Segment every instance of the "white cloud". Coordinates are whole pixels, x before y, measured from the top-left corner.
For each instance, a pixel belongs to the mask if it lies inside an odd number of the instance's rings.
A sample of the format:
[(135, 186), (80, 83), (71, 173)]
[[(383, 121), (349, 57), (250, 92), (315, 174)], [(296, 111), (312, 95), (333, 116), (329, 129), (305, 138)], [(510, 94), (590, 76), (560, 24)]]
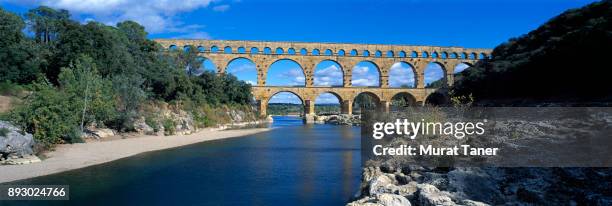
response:
[(287, 103), (298, 104), (302, 104), (302, 102), (295, 94), (287, 92), (280, 92), (270, 98), (269, 103)]
[(234, 66), (232, 65), (228, 66), (228, 72), (234, 74), (236, 74), (246, 72), (256, 72), (256, 69), (254, 64), (239, 64), (241, 65)]
[(329, 86), (342, 85), (343, 81), (343, 74), (340, 68), (339, 69), (336, 65), (332, 65), (322, 69), (318, 69), (315, 71), (314, 80), (314, 85), (323, 86)]
[(212, 37), (206, 32), (191, 32), (189, 33), (185, 33), (187, 34), (179, 35), (172, 38), (176, 39), (212, 39)]
[(390, 69), (389, 76), (389, 85), (392, 87), (401, 87), (405, 85), (411, 86), (414, 87), (415, 79), (414, 73), (412, 67), (405, 63), (394, 63)]
[(229, 10), (230, 6), (231, 5), (223, 4), (225, 5), (221, 5), (215, 6), (213, 7), (213, 11), (221, 12), (225, 12), (225, 11)]
[(303, 73), (302, 69), (298, 68), (293, 68), (279, 74), (278, 77), (288, 80), (290, 85), (305, 85), (305, 77)]
[(339, 104), (339, 100), (337, 97), (330, 93), (324, 93), (320, 95), (315, 99), (315, 104)]
[(79, 15), (89, 15), (98, 21), (110, 25), (114, 25), (119, 22), (127, 20), (132, 20), (144, 25), (148, 32), (154, 33), (167, 32), (176, 32), (183, 33), (194, 32), (204, 27), (200, 25), (188, 25), (176, 19), (175, 15), (179, 13), (192, 11), (201, 8), (207, 7), (213, 0), (185, 0), (180, 2), (173, 0), (24, 0), (7, 0), (7, 2), (25, 5), (45, 5), (54, 8), (69, 10), (71, 13)]
[(379, 86), (379, 74), (377, 70), (375, 69), (370, 69), (370, 67), (366, 66), (357, 66), (353, 68), (352, 79), (352, 85), (355, 86)]

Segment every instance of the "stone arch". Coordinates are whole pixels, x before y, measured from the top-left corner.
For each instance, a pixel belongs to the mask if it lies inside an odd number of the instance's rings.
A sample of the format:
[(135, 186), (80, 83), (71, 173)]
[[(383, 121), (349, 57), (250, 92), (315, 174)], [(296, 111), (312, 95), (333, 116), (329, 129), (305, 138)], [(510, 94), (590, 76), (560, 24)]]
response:
[(326, 49), (324, 53), (324, 55), (328, 56), (332, 56), (333, 55), (333, 51), (330, 49)]
[(387, 57), (394, 57), (394, 52), (392, 50), (388, 50), (390, 51), (387, 51), (386, 56)]
[(439, 52), (434, 51), (431, 55), (431, 58), (435, 58), (433, 59), (438, 58), (440, 57), (438, 53)]
[[(316, 64), (313, 70), (314, 84), (312, 85), (319, 86), (340, 86), (344, 85), (344, 79), (345, 71), (342, 66), (338, 61), (330, 59), (324, 59)], [(320, 70), (322, 69), (318, 67), (325, 62), (330, 62), (335, 64), (331, 66), (337, 66), (340, 72), (340, 76), (338, 76), (335, 72), (328, 68), (324, 68), (328, 70)], [(322, 81), (327, 82), (332, 81), (334, 80), (331, 80), (336, 78), (340, 80), (339, 84), (327, 84), (320, 82)], [(319, 75), (326, 75), (323, 77), (319, 77)], [(320, 79), (322, 78), (326, 78), (326, 77), (330, 79)]]
[(270, 95), (266, 97), (264, 101), (260, 102), (260, 104), (266, 104), (264, 105), (260, 105), (260, 109), (264, 109), (267, 111), (260, 111), (261, 114), (269, 114), (268, 109), (270, 108), (270, 104), (274, 104), (276, 102), (271, 102), (275, 96), (280, 95), (278, 94), (286, 93), (291, 94), (295, 96), (300, 100), (300, 104), (302, 107), (299, 111), (295, 111), (301, 114), (304, 114), (304, 109), (306, 105), (305, 98), (298, 93), (293, 91), (287, 90), (280, 90), (272, 93), (270, 93)]
[(279, 47), (277, 48), (276, 49), (274, 53), (277, 54), (284, 54), (284, 52), (283, 48)]
[(411, 57), (414, 58), (418, 58), (419, 56), (417, 52), (416, 51), (412, 51), (411, 53)]
[(313, 49), (311, 53), (313, 55), (320, 55), (320, 50), (318, 49)]
[(370, 55), (370, 51), (369, 50), (365, 50), (362, 52), (362, 56), (364, 56), (369, 57)]
[(234, 53), (233, 52), (232, 47), (228, 46), (224, 47), (223, 53), (230, 54)]
[(449, 96), (444, 94), (440, 92), (434, 92), (426, 96), (424, 104), (425, 103), (426, 105), (439, 106), (446, 106), (450, 104), (450, 100)]
[[(375, 67), (377, 74), (378, 78), (377, 76), (378, 83), (375, 85), (371, 85), (374, 86), (380, 87), (382, 84), (382, 78), (383, 72), (379, 65), (375, 62), (370, 60), (366, 60), (358, 62), (352, 66), (354, 67), (350, 69), (351, 73), (351, 85), (355, 85), (355, 83), (353, 82), (355, 79), (355, 77), (359, 77), (360, 76), (354, 74), (356, 70), (354, 68), (358, 66), (359, 64), (364, 63), (371, 64)], [(345, 70), (348, 71), (348, 69)], [(359, 84), (358, 82), (357, 84)]]
[[(401, 70), (401, 68), (393, 68), (399, 66), (396, 64), (405, 64), (409, 66), (408, 70), (409, 69), (412, 75), (412, 81), (411, 85), (409, 82), (411, 81), (408, 81), (408, 88), (416, 88), (418, 79), (417, 77), (418, 73), (416, 67), (412, 64), (410, 62), (404, 61), (399, 61), (392, 64), (391, 68), (389, 68), (389, 87), (392, 88), (401, 88), (404, 86), (402, 85), (398, 86), (393, 83), (396, 82), (396, 77), (402, 78), (405, 74)], [(398, 74), (397, 70), (400, 70)]]
[[(276, 59), (268, 65), (264, 72), (265, 84), (267, 86), (271, 86), (269, 83), (268, 79), (270, 78), (270, 68), (275, 64), (282, 61), (289, 61), (294, 63), (298, 66), (301, 71), (302, 76), (303, 74), (304, 80), (304, 84), (299, 86), (306, 86), (306, 81), (307, 75), (306, 70), (304, 67), (298, 60), (290, 58), (278, 58), (280, 59)], [(271, 85), (274, 86), (290, 86), (288, 85)], [(296, 85), (291, 85), (294, 86)]]
[(259, 85), (260, 72), (258, 69), (257, 62), (252, 59), (242, 56), (240, 57), (236, 57), (232, 59), (225, 64), (223, 69), (226, 74), (231, 74), (235, 76), (240, 80), (244, 81), (252, 85)]
[[(437, 61), (433, 61), (428, 63), (423, 71), (423, 79), (426, 86), (426, 87), (431, 88), (444, 87), (448, 85), (448, 81), (447, 74), (449, 74), (447, 69), (443, 63)], [(432, 80), (428, 80), (429, 77), (427, 75), (431, 65), (436, 65), (440, 67), (442, 73), (442, 77), (440, 79)], [(442, 82), (438, 83), (442, 85), (440, 85), (436, 84), (436, 83), (441, 80)]]
[(170, 45), (168, 48), (169, 51), (176, 51), (178, 47), (175, 45)]
[[(312, 104), (315, 106), (314, 111), (317, 114), (337, 114), (341, 113), (343, 100), (341, 96), (337, 93), (330, 90), (328, 91), (323, 91), (315, 94), (315, 95), (312, 99)], [(325, 98), (327, 97), (333, 97), (338, 101), (336, 102), (321, 102), (321, 100), (326, 100), (320, 98)], [(326, 105), (322, 108), (321, 105)]]
[(468, 54), (466, 52), (462, 52), (460, 56), (460, 59), (467, 59), (468, 58)]
[(296, 53), (295, 49), (293, 48), (289, 48), (287, 52), (287, 54), (291, 55), (295, 55)]
[(219, 52), (219, 48), (215, 45), (211, 46), (210, 52), (213, 53), (218, 53)]
[(184, 46), (183, 47), (183, 51), (185, 52), (189, 52), (192, 46), (190, 45), (186, 45)]
[(480, 53), (478, 57), (478, 59), (486, 59), (486, 54), (484, 53)]
[(375, 57), (382, 57), (382, 52), (379, 50), (378, 49), (375, 53)]
[(350, 53), (350, 56), (358, 56), (359, 54), (357, 50), (356, 49), (352, 49)]
[[(212, 60), (214, 59), (208, 58), (209, 57), (199, 55), (196, 59), (198, 61), (200, 61), (200, 66), (195, 72), (193, 75), (200, 75), (207, 70), (212, 72), (219, 73), (223, 71), (219, 71), (219, 65), (215, 64), (217, 63)], [(190, 72), (192, 71), (188, 71), (188, 73)]]
[(473, 52), (469, 54), (469, 59), (476, 59), (477, 58), (477, 54), (474, 52)]
[(341, 49), (338, 51), (338, 56), (345, 56), (346, 55), (345, 52), (346, 54), (345, 50)]
[(429, 57), (429, 53), (427, 51), (423, 51), (421, 54), (421, 57), (424, 58), (428, 58)]
[(395, 111), (400, 110), (405, 107), (416, 106), (417, 106), (417, 101), (415, 97), (415, 96), (408, 92), (402, 91), (400, 92), (394, 93), (390, 100), (390, 106), (391, 110)]
[(269, 47), (265, 47), (263, 51), (263, 54), (271, 54), (272, 52), (271, 48)]
[(444, 51), (442, 53), (441, 51), (440, 58), (443, 59), (447, 59), (448, 57), (448, 53)]
[(399, 57), (404, 58), (406, 57), (406, 52), (404, 51), (400, 51), (398, 55)]
[(352, 109), (353, 107), (353, 112), (360, 113), (362, 113), (361, 109), (372, 110), (376, 110), (380, 109), (381, 105), (381, 97), (374, 93), (369, 91), (363, 91), (365, 92), (360, 92), (355, 94), (352, 98), (353, 102)]
[[(449, 68), (450, 71), (451, 69), (453, 70), (448, 72), (452, 72), (453, 75), (460, 73), (465, 70), (471, 67), (473, 67), (473, 65), (467, 62), (460, 62), (456, 64), (455, 64), (453, 68)], [(453, 79), (453, 83), (455, 81), (454, 77)]]
[(259, 52), (259, 48), (257, 47), (251, 47), (250, 52), (252, 54), (258, 54)]
[(315, 98), (323, 94), (328, 93), (334, 95), (339, 101), (340, 102), (344, 101), (345, 100), (339, 93), (332, 90), (322, 90), (322, 91), (315, 93)]
[(237, 53), (241, 54), (245, 54), (246, 53), (246, 49), (243, 47), (238, 47), (237, 52)]
[(306, 48), (302, 48), (301, 50), (300, 48), (300, 55), (308, 55), (308, 50)]
[(206, 48), (203, 46), (198, 46), (197, 48), (198, 52), (202, 53), (206, 51)]
[(449, 57), (449, 58), (454, 59), (455, 59), (459, 58), (458, 54), (456, 52), (452, 52)]

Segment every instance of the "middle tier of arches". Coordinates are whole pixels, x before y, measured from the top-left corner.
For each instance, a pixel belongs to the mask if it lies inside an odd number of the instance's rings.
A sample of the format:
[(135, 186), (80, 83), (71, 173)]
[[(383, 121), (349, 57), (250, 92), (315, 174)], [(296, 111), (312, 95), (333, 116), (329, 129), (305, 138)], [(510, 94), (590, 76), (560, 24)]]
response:
[(437, 64), (442, 70), (444, 74), (442, 78), (447, 86), (452, 85), (455, 68), (460, 64), (464, 64), (470, 66), (474, 65), (479, 60), (461, 59), (425, 59), (403, 58), (388, 58), (352, 57), (324, 56), (305, 56), (283, 55), (233, 54), (210, 53), (200, 53), (199, 56), (206, 58), (214, 63), (216, 72), (220, 74), (226, 73), (228, 65), (233, 61), (240, 59), (246, 59), (252, 62), (255, 66), (257, 74), (257, 81), (256, 86), (266, 86), (270, 67), (276, 62), (286, 60), (296, 63), (302, 70), (304, 77), (304, 87), (315, 87), (315, 69), (318, 64), (325, 61), (330, 61), (337, 64), (342, 74), (342, 87), (353, 87), (352, 82), (353, 68), (360, 63), (366, 62), (372, 65), (376, 68), (378, 75), (378, 86), (374, 87), (388, 88), (390, 71), (394, 64), (399, 63), (410, 65), (413, 74), (415, 88), (425, 88), (425, 70), (429, 64)]

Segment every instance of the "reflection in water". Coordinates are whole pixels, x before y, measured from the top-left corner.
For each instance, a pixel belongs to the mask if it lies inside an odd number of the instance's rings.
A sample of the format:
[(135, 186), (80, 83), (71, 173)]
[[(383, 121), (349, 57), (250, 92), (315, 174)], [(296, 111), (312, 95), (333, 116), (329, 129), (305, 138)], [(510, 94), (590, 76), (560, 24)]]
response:
[(359, 128), (328, 125), (303, 125), (301, 119), (293, 117), (275, 117), (272, 131), (246, 137), (212, 141), (166, 150), (147, 153), (104, 164), (58, 174), (21, 181), (12, 184), (70, 184), (71, 201), (36, 202), (0, 202), (0, 205), (193, 205), (344, 205), (351, 196), (358, 190), (360, 175), (360, 153)]

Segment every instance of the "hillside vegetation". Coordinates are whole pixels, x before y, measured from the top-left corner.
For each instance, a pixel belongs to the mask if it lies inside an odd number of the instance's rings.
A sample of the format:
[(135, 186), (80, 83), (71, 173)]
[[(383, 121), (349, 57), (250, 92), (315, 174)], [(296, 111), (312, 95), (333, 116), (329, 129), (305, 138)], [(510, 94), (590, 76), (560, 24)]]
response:
[(602, 1), (591, 4), (579, 9), (569, 10), (550, 20), (535, 30), (517, 38), (513, 38), (495, 48), (493, 52), (493, 59), (480, 62), (472, 68), (466, 70), (458, 75), (453, 90), (455, 95), (462, 96), (472, 94), (477, 101), (482, 102), (571, 102), (609, 102), (612, 98), (611, 75), (610, 49), (612, 49), (612, 1)]
[[(192, 48), (187, 51), (166, 52), (154, 41), (147, 39), (147, 33), (144, 27), (135, 22), (129, 21), (120, 22), (115, 26), (109, 26), (93, 21), (84, 24), (71, 20), (69, 12), (42, 6), (28, 11), (23, 17), (0, 8), (0, 88), (5, 93), (25, 89), (25, 96), (19, 97), (21, 104), (8, 106), (8, 97), (2, 99), (2, 108), (11, 109), (8, 114), (1, 110), (0, 118), (7, 120), (20, 127), (26, 132), (31, 133), (38, 142), (45, 145), (67, 142), (79, 142), (85, 127), (112, 128), (122, 132), (135, 131), (135, 121), (154, 115), (146, 113), (144, 106), (170, 104), (191, 114), (197, 125), (214, 125), (217, 120), (224, 120), (218, 115), (226, 115), (228, 109), (249, 110), (252, 99), (250, 85), (231, 75), (218, 76), (213, 72), (200, 71), (201, 61), (197, 56), (197, 49)], [(15, 94), (1, 94), (13, 98)], [(169, 124), (169, 120), (159, 120)]]

